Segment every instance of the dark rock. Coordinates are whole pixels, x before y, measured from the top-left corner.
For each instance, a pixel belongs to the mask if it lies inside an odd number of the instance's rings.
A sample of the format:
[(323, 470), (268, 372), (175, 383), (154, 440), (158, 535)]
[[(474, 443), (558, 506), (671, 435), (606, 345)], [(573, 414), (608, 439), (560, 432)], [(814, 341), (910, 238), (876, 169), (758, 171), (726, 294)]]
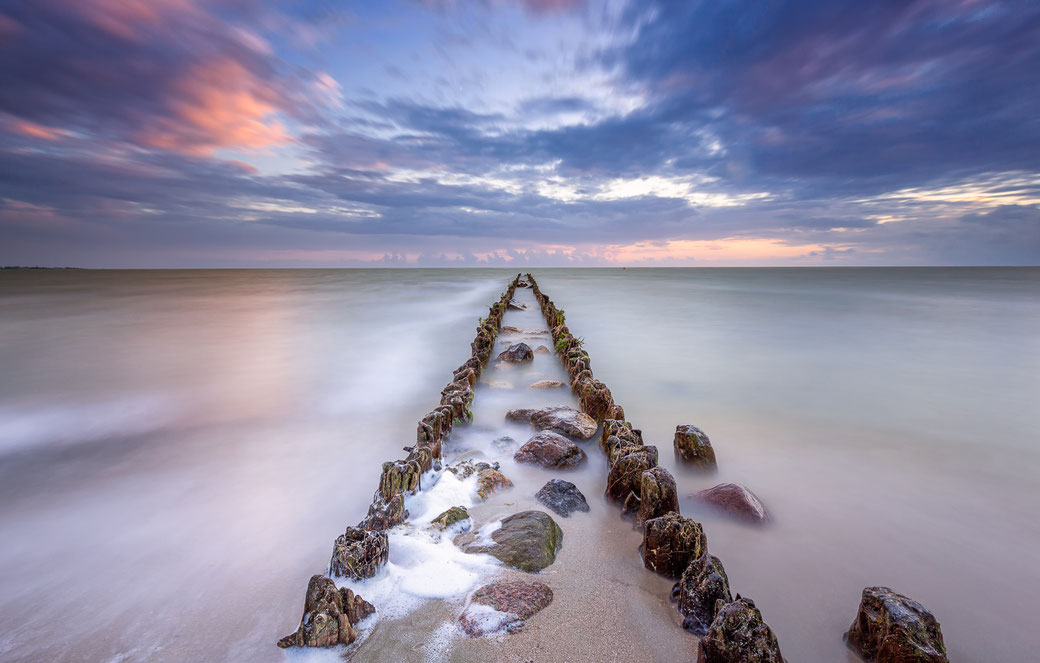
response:
[(539, 571), (553, 563), (557, 552), (562, 546), (563, 532), (549, 515), (540, 511), (524, 511), (503, 519), (500, 528), (492, 533), (491, 538), (496, 544), (488, 547), (473, 543), (464, 550), (468, 553), (485, 553), (490, 554), (509, 566), (530, 572)]
[(445, 529), (457, 523), (470, 519), (470, 516), (466, 508), (461, 506), (454, 506), (443, 512), (436, 517), (431, 522), (432, 525), (440, 529)]
[[(508, 632), (515, 632), (522, 629), (526, 620), (550, 604), (553, 599), (553, 591), (546, 585), (539, 582), (511, 581), (500, 581), (483, 586), (474, 592), (467, 607), (459, 618), (459, 625), (471, 638), (504, 630)], [(475, 604), (486, 606), (502, 614), (491, 613), (470, 609)]]
[(629, 501), (629, 496), (634, 494), (638, 501), (641, 490), (640, 481), (643, 472), (657, 466), (658, 462), (657, 448), (653, 446), (630, 446), (620, 448), (609, 470), (607, 480), (606, 495), (615, 502), (622, 505)]
[(310, 647), (329, 647), (341, 644), (346, 645), (352, 643), (357, 636), (353, 626), (374, 612), (374, 607), (347, 588), (339, 589), (331, 579), (316, 574), (309, 580), (305, 601), (304, 613), (297, 631), (279, 640), (278, 646), (284, 648), (297, 646)]
[(536, 464), (549, 469), (569, 469), (577, 466), (587, 458), (584, 451), (574, 443), (562, 436), (551, 431), (541, 431), (530, 439), (515, 453), (513, 458), (517, 462)]
[(760, 522), (768, 520), (768, 513), (759, 499), (749, 490), (745, 487), (734, 483), (725, 483), (694, 493), (690, 497), (707, 504), (718, 510), (734, 515), (742, 519)]
[(646, 521), (641, 551), (645, 567), (661, 575), (675, 579), (679, 579), (691, 561), (706, 554), (706, 538), (700, 523), (673, 512), (666, 515)]
[(600, 444), (601, 448), (608, 457), (608, 461), (613, 464), (617, 456), (616, 451), (625, 446), (643, 446), (641, 434), (639, 430), (632, 427), (631, 423), (622, 420), (606, 419), (603, 423)]
[(588, 415), (573, 408), (565, 406), (551, 406), (534, 411), (530, 417), (531, 424), (540, 430), (549, 430), (583, 440), (591, 439), (595, 434), (598, 428), (597, 421)]
[(613, 409), (614, 403), (610, 390), (604, 383), (596, 379), (585, 379), (575, 385), (575, 390), (583, 411), (593, 418), (598, 420), (610, 417)]
[(708, 469), (713, 469), (717, 467), (715, 454), (708, 437), (705, 433), (695, 426), (689, 425), (679, 425), (676, 429), (674, 440), (674, 448), (677, 459), (688, 465)]
[(720, 560), (704, 551), (702, 555), (692, 560), (685, 570), (676, 586), (679, 613), (684, 617), (682, 627), (698, 636), (705, 635), (714, 618), (717, 601), (728, 603), (732, 601), (727, 575)]
[(551, 479), (534, 495), (538, 501), (563, 517), (567, 517), (575, 511), (589, 512), (590, 508), (584, 496), (573, 483), (559, 479)]
[(860, 606), (855, 620), (844, 637), (849, 648), (858, 653), (864, 660), (879, 663), (948, 663), (948, 657), (939, 624), (933, 615), (921, 604), (886, 587), (868, 587), (863, 590)]
[(679, 513), (679, 508), (676, 483), (674, 478), (667, 469), (660, 467), (655, 467), (643, 472), (640, 476), (639, 504), (636, 519), (636, 525), (641, 529), (646, 521), (672, 512)]
[(494, 493), (502, 489), (510, 487), (514, 484), (507, 477), (497, 470), (488, 468), (478, 471), (477, 493), (482, 500), (486, 500)]
[(715, 616), (706, 634), (699, 642), (697, 663), (784, 663), (777, 640), (773, 632), (763, 620), (760, 612), (751, 600), (737, 596), (737, 600), (717, 607)]
[(531, 384), (529, 388), (536, 389), (546, 389), (563, 388), (567, 386), (564, 382), (556, 380), (540, 380)]
[(502, 361), (517, 363), (528, 362), (533, 360), (533, 350), (525, 343), (521, 342), (516, 344), (510, 345), (506, 350), (499, 354), (497, 358)]
[(336, 539), (329, 569), (329, 575), (359, 579), (373, 577), (380, 567), (387, 562), (389, 549), (387, 534), (382, 531), (372, 531), (354, 527), (348, 527), (345, 533)]

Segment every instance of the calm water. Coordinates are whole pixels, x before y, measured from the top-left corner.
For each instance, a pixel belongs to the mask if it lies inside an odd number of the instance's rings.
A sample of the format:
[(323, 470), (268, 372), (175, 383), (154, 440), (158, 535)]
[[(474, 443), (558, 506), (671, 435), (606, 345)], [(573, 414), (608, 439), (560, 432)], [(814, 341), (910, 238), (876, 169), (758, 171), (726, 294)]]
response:
[[(272, 644), (297, 624), (307, 577), (325, 568), (335, 535), (364, 515), (382, 461), (398, 457), (454, 369), (467, 355), (475, 324), (514, 273), (496, 270), (3, 272), (0, 276), (0, 658), (6, 661), (282, 661), (286, 656)], [(1040, 269), (834, 269), (536, 270), (540, 284), (567, 313), (570, 329), (585, 338), (595, 368), (647, 440), (667, 449), (676, 423), (695, 423), (710, 433), (721, 468), (713, 479), (677, 474), (683, 494), (728, 479), (751, 486), (776, 516), (774, 525), (759, 530), (726, 522), (684, 500), (683, 511), (704, 521), (712, 551), (724, 561), (735, 591), (755, 598), (792, 661), (846, 661), (840, 635), (852, 620), (863, 586), (884, 583), (925, 603), (941, 621), (952, 659), (964, 661), (1029, 660), (1039, 643), (1031, 617), (1040, 584), (1036, 553), (1040, 543)], [(577, 483), (595, 496), (595, 465)], [(482, 389), (477, 404), (493, 409), (500, 403)], [(669, 658), (670, 638), (650, 659)]]

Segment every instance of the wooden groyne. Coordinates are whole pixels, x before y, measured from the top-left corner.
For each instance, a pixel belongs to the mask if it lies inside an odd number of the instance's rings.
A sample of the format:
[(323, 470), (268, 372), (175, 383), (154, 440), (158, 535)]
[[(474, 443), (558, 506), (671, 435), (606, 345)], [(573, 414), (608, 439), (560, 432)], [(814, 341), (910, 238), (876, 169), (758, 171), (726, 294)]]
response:
[[(443, 468), (462, 479), (476, 475), (477, 494), (482, 499), (512, 483), (498, 471), (498, 464), (465, 460), (444, 468), (442, 449), (455, 427), (471, 422), (475, 385), (492, 358), (504, 317), (518, 287), (531, 289), (547, 325), (554, 349), (532, 349), (520, 341), (496, 356), (503, 362), (531, 362), (536, 351), (558, 355), (581, 411), (565, 406), (509, 411), (507, 420), (528, 424), (539, 431), (514, 454), (513, 460), (555, 470), (571, 469), (586, 460), (585, 452), (570, 439), (596, 440), (608, 464), (603, 495), (643, 534), (639, 554), (645, 569), (675, 581), (670, 593), (684, 630), (694, 635), (698, 663), (784, 663), (777, 638), (751, 599), (731, 594), (730, 580), (721, 560), (709, 553), (708, 538), (700, 523), (681, 514), (676, 479), (660, 464), (658, 447), (644, 443), (642, 432), (631, 423), (606, 384), (594, 376), (591, 359), (580, 338), (571, 333), (564, 314), (529, 275), (517, 275), (479, 323), (469, 358), (453, 371), (452, 379), (441, 392), (439, 405), (418, 422), (415, 443), (405, 447), (407, 457), (384, 463), (366, 517), (334, 540), (332, 557), (324, 575), (313, 575), (307, 587), (303, 616), (297, 630), (278, 641), (281, 647), (326, 647), (351, 644), (358, 636), (356, 624), (377, 609), (347, 587), (338, 587), (335, 579), (361, 580), (375, 576), (388, 561), (390, 541), (387, 532), (409, 520), (405, 498), (424, 490), (424, 477), (433, 485)], [(887, 663), (948, 661), (937, 621), (921, 605), (884, 587), (864, 589), (859, 613), (845, 637), (850, 647), (866, 660)], [(553, 564), (564, 534), (552, 517), (542, 511), (525, 511), (502, 518), (500, 529), (509, 537), (475, 540), (471, 534), (457, 536), (453, 543), (467, 553), (487, 553), (519, 571), (536, 572)], [(542, 582), (497, 581), (471, 592), (467, 609), (456, 619), (460, 630), (473, 637), (523, 627), (523, 621), (554, 601), (552, 590)], [(678, 463), (709, 470), (715, 469), (715, 453), (707, 436), (695, 426), (678, 425), (672, 444)], [(590, 509), (583, 495), (569, 482), (552, 478), (534, 497), (561, 516)], [(470, 518), (464, 507), (454, 506), (427, 525), (444, 530)], [(766, 513), (747, 490), (734, 497), (753, 512)], [(488, 626), (486, 612), (468, 610), (477, 603), (504, 617)], [(417, 514), (420, 524), (430, 521)]]

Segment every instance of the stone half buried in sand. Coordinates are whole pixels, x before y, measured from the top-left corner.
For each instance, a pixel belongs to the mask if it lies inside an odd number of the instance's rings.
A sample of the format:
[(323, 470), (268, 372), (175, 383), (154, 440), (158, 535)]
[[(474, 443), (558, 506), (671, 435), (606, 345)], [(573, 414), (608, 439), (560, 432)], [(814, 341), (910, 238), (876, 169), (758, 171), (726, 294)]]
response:
[(570, 469), (576, 467), (586, 460), (586, 454), (580, 447), (563, 436), (551, 431), (542, 431), (529, 439), (513, 456), (515, 462), (535, 464), (548, 469)]
[(372, 531), (356, 527), (348, 527), (345, 532), (336, 539), (329, 567), (329, 574), (338, 577), (348, 577), (354, 579), (362, 579), (374, 576), (380, 567), (386, 563), (389, 552), (388, 537), (384, 531)]
[(856, 617), (845, 637), (846, 644), (866, 661), (882, 663), (948, 663), (948, 658), (939, 624), (931, 612), (919, 603), (886, 587), (869, 587), (863, 590), (860, 606)]
[(679, 579), (691, 561), (705, 554), (707, 544), (705, 535), (701, 526), (698, 522), (675, 513), (648, 520), (645, 524), (641, 552), (645, 567), (661, 575), (675, 579)]
[(699, 640), (697, 663), (784, 663), (775, 634), (763, 620), (761, 613), (750, 599), (737, 596), (737, 600), (724, 604), (719, 604), (714, 618), (706, 634)]
[(497, 356), (497, 359), (507, 362), (518, 363), (533, 361), (533, 350), (525, 343), (522, 342), (511, 345)]
[(331, 647), (337, 645), (347, 645), (353, 642), (357, 636), (354, 626), (374, 612), (374, 607), (347, 588), (339, 589), (330, 578), (316, 575), (309, 580), (305, 601), (304, 612), (298, 629), (293, 633), (279, 640), (277, 645), (282, 648), (297, 647)]
[(764, 522), (770, 517), (764, 506), (757, 496), (744, 486), (732, 483), (725, 483), (691, 494), (691, 498), (711, 506), (715, 510), (729, 514), (743, 520), (754, 522)]
[(507, 565), (527, 572), (537, 572), (552, 564), (555, 560), (556, 554), (562, 546), (563, 532), (552, 518), (544, 512), (531, 510), (518, 513), (503, 519), (500, 528), (491, 533), (492, 545), (485, 545), (481, 542), (472, 543), (465, 548), (465, 553), (484, 553), (492, 555)]
[(590, 508), (585, 497), (572, 482), (559, 479), (551, 479), (534, 495), (538, 501), (562, 517), (568, 517), (575, 511), (588, 512)]
[(472, 637), (522, 630), (526, 620), (552, 603), (553, 591), (544, 583), (533, 581), (501, 581), (486, 585), (476, 590), (458, 620), (461, 629)]
[(692, 425), (677, 425), (673, 443), (676, 459), (687, 466), (709, 470), (713, 470), (717, 468), (715, 453), (708, 437), (701, 429)]

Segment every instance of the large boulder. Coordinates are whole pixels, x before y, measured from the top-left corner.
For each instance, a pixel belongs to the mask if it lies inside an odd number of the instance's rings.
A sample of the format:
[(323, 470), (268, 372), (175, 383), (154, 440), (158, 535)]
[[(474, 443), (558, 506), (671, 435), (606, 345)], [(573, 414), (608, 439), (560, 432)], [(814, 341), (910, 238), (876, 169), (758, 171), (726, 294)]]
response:
[(353, 626), (374, 612), (374, 607), (347, 588), (339, 589), (331, 578), (315, 575), (309, 580), (305, 601), (304, 612), (298, 629), (293, 633), (280, 639), (277, 644), (281, 648), (296, 647), (329, 647), (341, 644), (346, 645), (351, 643), (358, 637)]
[(540, 430), (549, 430), (583, 440), (591, 439), (595, 434), (598, 428), (597, 422), (587, 414), (567, 406), (551, 406), (534, 411), (530, 417), (531, 424)]
[(682, 627), (698, 636), (706, 634), (714, 618), (717, 601), (728, 603), (732, 601), (727, 575), (719, 558), (709, 555), (705, 549), (700, 556), (692, 560), (684, 571), (674, 590), (677, 600), (678, 611), (683, 617)]
[(494, 493), (506, 488), (513, 486), (512, 481), (496, 469), (490, 468), (486, 468), (478, 471), (477, 476), (477, 494), (482, 500), (486, 500)]
[(518, 363), (529, 362), (533, 360), (533, 350), (525, 343), (521, 342), (509, 346), (506, 350), (499, 354), (497, 358), (507, 362)]
[(550, 604), (553, 599), (553, 591), (542, 582), (514, 581), (499, 581), (484, 586), (476, 590), (458, 620), (460, 628), (473, 638), (502, 631), (513, 632), (522, 630), (526, 620)]
[(645, 567), (661, 575), (674, 579), (679, 579), (691, 561), (706, 554), (706, 537), (700, 524), (673, 512), (666, 515), (646, 521), (644, 528), (643, 542), (640, 548)]
[(863, 590), (860, 606), (856, 617), (845, 637), (846, 644), (865, 660), (880, 663), (948, 663), (948, 658), (939, 624), (931, 612), (918, 602), (886, 587), (868, 587)]
[(672, 512), (679, 513), (679, 507), (676, 482), (674, 478), (668, 470), (662, 467), (655, 467), (643, 472), (640, 476), (639, 508), (636, 517), (636, 526), (641, 529), (646, 521)]
[(490, 554), (509, 566), (530, 572), (540, 571), (554, 562), (556, 554), (562, 545), (563, 533), (552, 517), (542, 511), (524, 511), (502, 519), (501, 527), (490, 534), (494, 544), (489, 546), (478, 543), (471, 544), (464, 551), (468, 553), (485, 553)]
[(590, 508), (585, 497), (572, 482), (559, 479), (551, 479), (534, 495), (538, 501), (563, 517), (567, 517), (575, 511), (588, 512)]
[(714, 619), (706, 634), (699, 641), (697, 663), (783, 663), (784, 659), (781, 654), (776, 637), (770, 628), (762, 619), (761, 613), (750, 599), (737, 597), (735, 601), (718, 606)]
[(348, 527), (345, 532), (336, 539), (328, 573), (333, 576), (360, 579), (372, 577), (388, 559), (389, 548), (387, 534), (383, 531), (373, 531), (355, 527)]
[(723, 483), (708, 489), (694, 493), (690, 497), (706, 504), (717, 510), (730, 514), (744, 520), (762, 522), (768, 519), (768, 514), (760, 499), (744, 486), (732, 483)]
[(677, 460), (687, 465), (704, 469), (715, 469), (717, 465), (714, 451), (708, 437), (701, 429), (692, 425), (677, 425), (673, 443)]
[(551, 431), (543, 431), (530, 438), (514, 455), (514, 460), (518, 462), (535, 464), (545, 468), (554, 469), (568, 469), (576, 467), (586, 459), (586, 454), (580, 447), (563, 436)]

